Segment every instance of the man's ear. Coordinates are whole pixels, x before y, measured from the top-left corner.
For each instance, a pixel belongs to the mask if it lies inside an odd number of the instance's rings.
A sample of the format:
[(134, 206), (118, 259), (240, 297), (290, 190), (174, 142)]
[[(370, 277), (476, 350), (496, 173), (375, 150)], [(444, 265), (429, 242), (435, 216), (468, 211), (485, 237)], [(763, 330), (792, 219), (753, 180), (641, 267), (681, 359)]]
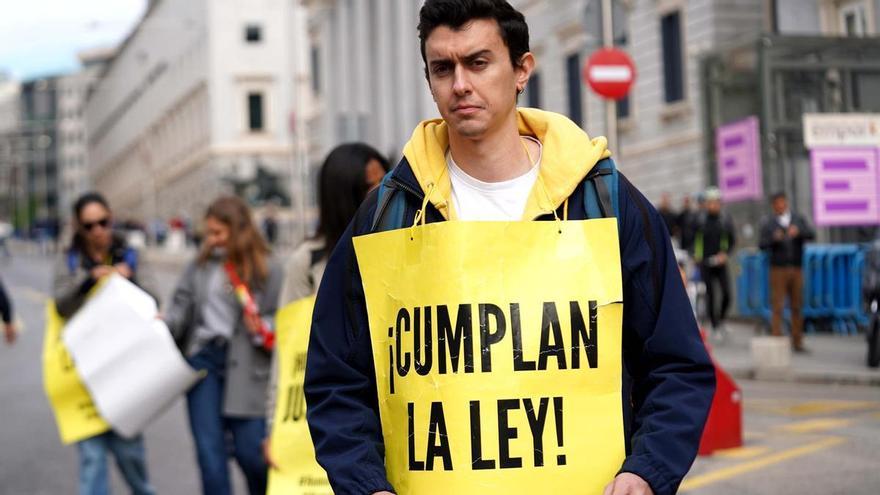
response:
[(516, 83), (517, 88), (524, 89), (527, 85), (530, 77), (536, 66), (536, 60), (534, 56), (531, 52), (526, 52), (520, 59), (519, 64), (515, 67)]

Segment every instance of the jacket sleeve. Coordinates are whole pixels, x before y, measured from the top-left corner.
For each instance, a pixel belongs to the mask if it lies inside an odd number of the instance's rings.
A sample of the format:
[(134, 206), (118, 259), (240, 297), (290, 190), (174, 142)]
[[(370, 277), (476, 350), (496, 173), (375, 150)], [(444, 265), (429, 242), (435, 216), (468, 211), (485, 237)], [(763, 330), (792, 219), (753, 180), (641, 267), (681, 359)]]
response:
[(768, 250), (781, 241), (774, 239), (775, 222), (771, 218), (767, 217), (764, 221), (761, 227), (759, 238), (759, 248), (763, 250)]
[(83, 305), (90, 290), (95, 286), (96, 282), (89, 273), (78, 268), (71, 272), (67, 259), (67, 252), (57, 258), (54, 270), (53, 290), (52, 294), (58, 314), (63, 318), (70, 318)]
[(164, 320), (176, 342), (180, 345), (184, 343), (192, 329), (193, 320), (192, 316), (195, 308), (195, 278), (197, 267), (195, 260), (187, 266), (174, 291), (167, 307), (164, 313)]
[(12, 306), (10, 298), (9, 298), (1, 280), (0, 282), (0, 317), (2, 317), (2, 322), (7, 324), (12, 322)]
[(737, 240), (736, 232), (736, 228), (732, 218), (728, 218), (726, 225), (727, 232), (728, 238), (728, 247), (726, 251), (727, 254), (731, 254), (735, 249), (736, 244)]
[(815, 232), (807, 219), (803, 216), (798, 215), (799, 225), (799, 231), (800, 229), (799, 237), (804, 241), (811, 241), (815, 239)]
[(674, 494), (695, 458), (715, 389), (714, 368), (703, 343), (673, 255), (670, 240), (656, 211), (638, 191), (621, 175), (620, 199), (621, 231), (621, 253), (624, 288), (624, 363), (628, 374), (632, 379), (632, 388), (629, 392), (633, 407), (630, 451), (620, 471), (636, 474), (648, 482), (656, 495)]
[(363, 290), (352, 242), (353, 226), (349, 226), (330, 258), (319, 288), (313, 317), (304, 386), (307, 404), (307, 417), (318, 461), (327, 473), (334, 493), (341, 495), (367, 495), (384, 490), (393, 491), (386, 477), (384, 463), (384, 446), (379, 415), (373, 362)]

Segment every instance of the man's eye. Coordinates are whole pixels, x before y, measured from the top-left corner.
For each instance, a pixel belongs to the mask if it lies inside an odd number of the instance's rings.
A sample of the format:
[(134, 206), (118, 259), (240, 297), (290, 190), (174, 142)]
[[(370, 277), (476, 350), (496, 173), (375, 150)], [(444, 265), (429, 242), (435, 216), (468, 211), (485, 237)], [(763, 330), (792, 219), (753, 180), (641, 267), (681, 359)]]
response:
[(449, 72), (449, 67), (447, 66), (435, 66), (433, 69), (433, 74), (436, 75), (444, 75)]
[(488, 61), (484, 60), (474, 60), (471, 65), (474, 67), (479, 69), (484, 68), (488, 65)]

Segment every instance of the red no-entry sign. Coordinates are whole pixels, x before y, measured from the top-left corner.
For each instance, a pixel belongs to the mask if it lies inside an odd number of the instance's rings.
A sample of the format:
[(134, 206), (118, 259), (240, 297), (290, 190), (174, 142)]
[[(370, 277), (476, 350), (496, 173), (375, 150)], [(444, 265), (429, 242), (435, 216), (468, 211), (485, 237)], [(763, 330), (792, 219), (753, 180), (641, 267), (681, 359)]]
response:
[(597, 94), (609, 99), (619, 100), (625, 97), (636, 78), (636, 70), (631, 58), (622, 50), (610, 48), (604, 48), (594, 52), (585, 65), (583, 72), (584, 79)]

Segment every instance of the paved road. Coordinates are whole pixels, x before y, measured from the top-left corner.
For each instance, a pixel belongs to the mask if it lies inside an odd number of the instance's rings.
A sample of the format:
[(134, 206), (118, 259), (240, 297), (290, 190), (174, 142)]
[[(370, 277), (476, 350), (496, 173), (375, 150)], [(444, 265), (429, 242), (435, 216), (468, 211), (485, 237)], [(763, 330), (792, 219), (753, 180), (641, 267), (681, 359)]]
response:
[[(880, 490), (880, 389), (867, 387), (845, 387), (744, 382), (746, 447), (698, 460), (681, 492), (699, 495), (756, 494), (876, 495)], [(50, 281), (50, 263), (44, 258), (20, 257), (5, 265), (0, 259), (0, 273), (11, 292), (26, 329), (18, 344), (13, 349), (0, 345), (0, 494), (71, 494), (76, 492), (77, 460), (75, 448), (60, 446), (51, 412), (42, 391), (40, 361), (44, 304)], [(183, 404), (178, 402), (147, 430), (146, 437), (151, 478), (161, 494), (198, 494), (197, 472)], [(175, 277), (173, 273), (160, 273), (160, 286), (167, 297)], [(115, 493), (127, 493), (114, 470)], [(237, 493), (244, 494), (241, 479), (236, 477)]]

